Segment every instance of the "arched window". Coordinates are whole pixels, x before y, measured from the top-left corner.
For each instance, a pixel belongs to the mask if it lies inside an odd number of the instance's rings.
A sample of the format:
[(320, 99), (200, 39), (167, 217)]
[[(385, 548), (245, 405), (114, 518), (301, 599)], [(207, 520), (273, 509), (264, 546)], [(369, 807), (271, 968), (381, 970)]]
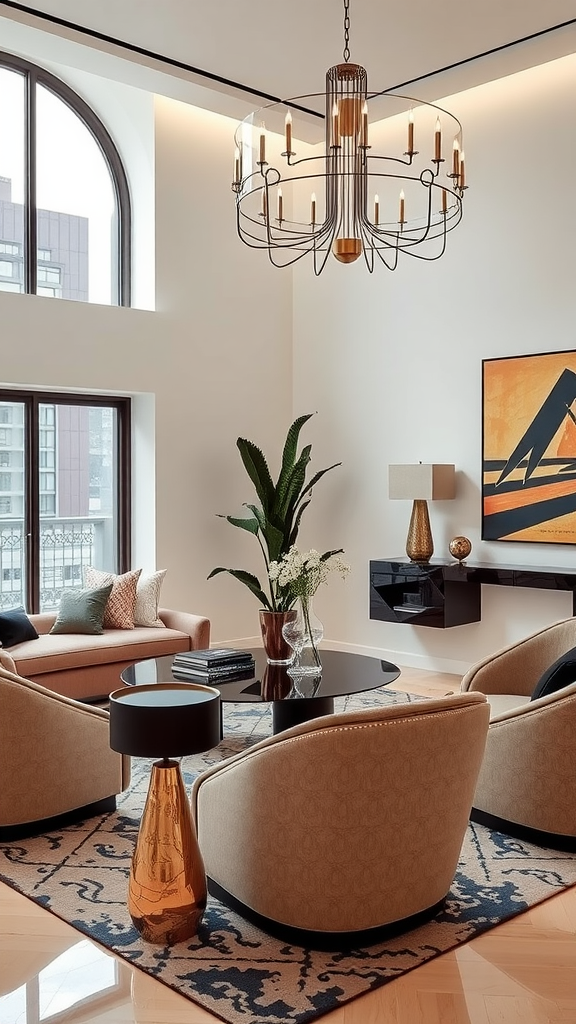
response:
[(50, 73), (18, 57), (0, 52), (0, 289), (114, 305), (130, 305), (130, 199), (126, 175), (117, 150), (106, 128), (88, 105), (74, 91)]

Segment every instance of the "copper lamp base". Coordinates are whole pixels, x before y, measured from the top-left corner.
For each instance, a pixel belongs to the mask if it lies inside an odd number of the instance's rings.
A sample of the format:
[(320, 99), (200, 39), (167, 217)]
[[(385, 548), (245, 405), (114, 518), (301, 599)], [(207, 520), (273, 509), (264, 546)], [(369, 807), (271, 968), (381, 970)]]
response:
[(423, 499), (414, 499), (406, 546), (406, 553), (413, 562), (428, 562), (433, 554), (434, 548), (430, 525), (427, 502)]
[(132, 861), (129, 884), (128, 907), (134, 925), (148, 942), (170, 945), (185, 940), (196, 934), (206, 906), (207, 894), (205, 871), (178, 761), (164, 759), (153, 764), (147, 799)]

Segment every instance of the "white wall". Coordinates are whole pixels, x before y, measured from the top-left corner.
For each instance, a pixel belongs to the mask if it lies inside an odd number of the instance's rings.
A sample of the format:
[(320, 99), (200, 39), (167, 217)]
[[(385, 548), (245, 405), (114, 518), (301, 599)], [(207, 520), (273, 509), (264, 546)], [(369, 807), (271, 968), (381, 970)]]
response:
[(406, 664), (462, 669), (481, 656), (542, 625), (573, 613), (570, 596), (558, 593), (484, 586), (482, 622), (443, 630), (369, 620), (368, 562), (372, 559), (403, 555), (411, 503), (387, 500), (388, 463), (450, 462), (458, 469), (456, 501), (430, 504), (436, 555), (446, 557), (449, 538), (464, 533), (473, 541), (472, 559), (496, 563), (576, 567), (575, 546), (480, 542), (481, 420), (481, 360), (485, 358), (574, 348), (576, 305), (573, 250), (576, 233), (576, 192), (573, 181), (576, 152), (573, 106), (576, 55), (449, 98), (444, 105), (462, 120), (469, 183), (462, 225), (448, 239), (448, 252), (435, 264), (406, 259), (394, 274), (378, 267), (371, 277), (360, 262), (345, 268), (331, 259), (320, 279), (316, 280), (306, 266), (296, 268), (294, 294), (294, 411), (317, 409), (315, 454), (321, 464), (341, 458), (345, 465), (320, 485), (308, 518), (308, 539), (320, 548), (343, 545), (354, 572), (346, 583), (332, 582), (316, 599), (328, 635), (347, 646), (379, 651)]
[[(252, 538), (216, 518), (216, 513), (237, 513), (252, 494), (234, 444), (238, 434), (257, 441), (274, 462), (292, 417), (317, 410), (302, 439), (313, 444), (313, 471), (341, 459), (344, 464), (321, 481), (302, 525), (301, 544), (322, 549), (343, 546), (354, 573), (346, 582), (331, 580), (316, 601), (329, 640), (351, 648), (377, 651), (405, 663), (459, 669), (511, 639), (572, 612), (568, 595), (484, 587), (482, 623), (445, 630), (375, 622), (368, 618), (368, 560), (403, 554), (410, 504), (387, 499), (387, 469), (389, 462), (454, 461), (458, 471), (457, 500), (430, 505), (437, 555), (445, 555), (449, 538), (461, 532), (473, 539), (473, 558), (487, 561), (575, 566), (576, 548), (480, 542), (481, 358), (575, 347), (572, 239), (576, 228), (576, 200), (572, 179), (576, 146), (571, 101), (576, 63), (573, 57), (459, 95), (445, 102), (463, 121), (469, 182), (463, 223), (449, 239), (448, 253), (435, 265), (406, 260), (393, 275), (382, 267), (370, 276), (361, 264), (343, 268), (332, 259), (318, 280), (304, 261), (292, 272), (272, 269), (263, 254), (249, 252), (236, 238), (231, 180), (234, 122), (164, 97), (144, 104), (133, 124), (132, 150), (156, 176), (156, 311), (111, 308), (0, 292), (2, 332), (1, 382), (129, 393), (136, 395), (135, 563), (167, 568), (165, 603), (210, 615), (215, 642), (257, 634), (257, 603), (239, 583), (225, 576), (206, 582), (207, 573), (218, 564), (261, 571), (259, 552)], [(129, 167), (132, 188), (141, 195), (148, 189), (148, 171)]]
[[(256, 600), (237, 582), (223, 575), (207, 583), (206, 576), (218, 564), (259, 569), (252, 539), (216, 518), (216, 513), (239, 513), (242, 501), (253, 500), (234, 442), (239, 434), (256, 439), (273, 455), (278, 453), (291, 417), (291, 278), (269, 267), (263, 254), (255, 265), (236, 236), (233, 197), (230, 189), (234, 122), (175, 101), (159, 98), (154, 108), (155, 152), (147, 155), (156, 175), (156, 312), (94, 305), (0, 292), (1, 351), (0, 383), (85, 389), (136, 395), (135, 465), (139, 472), (135, 493), (135, 564), (168, 568), (162, 596), (166, 605), (196, 611), (212, 618), (214, 640), (257, 633)], [(154, 519), (158, 538), (154, 552)]]

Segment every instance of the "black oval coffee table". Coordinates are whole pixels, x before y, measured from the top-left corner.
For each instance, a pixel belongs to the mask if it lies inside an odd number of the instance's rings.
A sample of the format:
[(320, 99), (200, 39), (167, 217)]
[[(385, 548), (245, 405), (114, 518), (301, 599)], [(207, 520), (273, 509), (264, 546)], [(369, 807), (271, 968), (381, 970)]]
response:
[(307, 677), (294, 681), (287, 671), (287, 666), (269, 665), (263, 649), (257, 648), (250, 651), (255, 661), (254, 675), (248, 678), (225, 681), (215, 681), (205, 678), (180, 675), (172, 672), (173, 655), (140, 661), (122, 671), (120, 678), (126, 685), (139, 685), (156, 682), (189, 681), (203, 682), (220, 690), (222, 702), (266, 702), (272, 705), (273, 732), (277, 733), (292, 726), (334, 712), (334, 698), (363, 692), (389, 684), (399, 677), (400, 669), (390, 662), (362, 655), (320, 649), (322, 672), (321, 677)]

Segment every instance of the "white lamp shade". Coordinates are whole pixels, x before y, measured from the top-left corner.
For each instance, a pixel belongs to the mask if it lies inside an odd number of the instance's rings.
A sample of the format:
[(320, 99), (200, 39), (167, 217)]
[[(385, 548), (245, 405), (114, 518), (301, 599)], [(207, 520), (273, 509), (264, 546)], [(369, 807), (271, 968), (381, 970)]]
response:
[(455, 498), (455, 466), (451, 464), (427, 464), (420, 463), (408, 465), (389, 465), (389, 499), (449, 500)]

